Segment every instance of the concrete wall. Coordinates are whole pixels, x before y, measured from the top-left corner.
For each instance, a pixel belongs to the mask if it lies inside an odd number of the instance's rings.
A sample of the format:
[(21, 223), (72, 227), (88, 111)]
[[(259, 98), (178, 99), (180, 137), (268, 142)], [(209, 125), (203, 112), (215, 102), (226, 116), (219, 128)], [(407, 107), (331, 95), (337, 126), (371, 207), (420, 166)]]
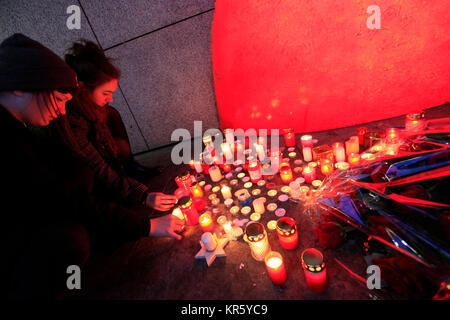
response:
[[(72, 41), (83, 38), (97, 42), (115, 62), (122, 72), (122, 76), (112, 104), (122, 115), (130, 137), (133, 152), (138, 153), (169, 144), (172, 131), (177, 128), (187, 128), (193, 136), (193, 120), (203, 120), (203, 130), (219, 127), (214, 92), (211, 61), (211, 29), (214, 12), (214, 0), (105, 0), (0, 0), (0, 39), (2, 40), (16, 32), (20, 32), (44, 44), (61, 56)], [(70, 5), (78, 5), (81, 10), (81, 29), (69, 30), (65, 23), (70, 15), (65, 12)]]

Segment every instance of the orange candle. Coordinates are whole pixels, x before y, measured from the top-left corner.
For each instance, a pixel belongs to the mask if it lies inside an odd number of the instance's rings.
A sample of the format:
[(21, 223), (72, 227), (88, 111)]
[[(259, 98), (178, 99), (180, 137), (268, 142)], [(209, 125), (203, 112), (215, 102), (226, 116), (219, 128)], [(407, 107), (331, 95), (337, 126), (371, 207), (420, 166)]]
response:
[(199, 220), (200, 225), (204, 233), (205, 232), (213, 232), (215, 226), (213, 221), (208, 213), (203, 213), (205, 214), (200, 215)]
[(287, 278), (287, 276), (284, 264), (282, 257), (278, 252), (272, 251), (266, 255), (265, 259), (265, 263), (267, 270), (272, 282), (276, 285), (281, 285), (285, 283)]
[(290, 166), (289, 163), (285, 162), (283, 162), (280, 167), (280, 175), (281, 179), (284, 184), (288, 184), (293, 181), (293, 174)]

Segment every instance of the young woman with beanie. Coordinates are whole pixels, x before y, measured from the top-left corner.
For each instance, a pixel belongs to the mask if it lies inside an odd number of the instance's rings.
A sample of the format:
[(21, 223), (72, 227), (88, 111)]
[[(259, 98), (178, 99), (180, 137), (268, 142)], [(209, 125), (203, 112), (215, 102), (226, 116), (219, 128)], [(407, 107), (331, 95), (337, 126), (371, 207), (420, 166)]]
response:
[[(3, 222), (7, 235), (7, 294), (9, 298), (54, 298), (66, 285), (68, 267), (74, 265), (82, 268), (90, 256), (92, 239), (96, 237), (119, 241), (133, 241), (145, 236), (168, 236), (181, 239), (175, 232), (182, 230), (183, 222), (171, 214), (150, 220), (149, 218), (115, 204), (93, 197), (94, 174), (66, 144), (77, 144), (66, 131), (65, 140), (43, 138), (42, 129), (65, 114), (65, 103), (70, 100), (77, 83), (76, 74), (61, 58), (39, 43), (21, 34), (15, 34), (0, 43), (0, 143), (2, 150), (0, 165), (3, 188), (1, 195)], [(67, 126), (61, 125), (60, 130), (68, 130)]]

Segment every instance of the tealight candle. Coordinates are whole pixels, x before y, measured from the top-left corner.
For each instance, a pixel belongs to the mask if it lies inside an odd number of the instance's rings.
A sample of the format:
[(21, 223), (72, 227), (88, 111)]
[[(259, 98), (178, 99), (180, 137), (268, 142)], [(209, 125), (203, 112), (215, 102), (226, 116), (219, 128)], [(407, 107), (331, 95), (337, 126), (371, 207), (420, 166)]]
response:
[(266, 268), (270, 277), (271, 281), (276, 285), (281, 285), (285, 283), (287, 279), (286, 271), (282, 257), (278, 252), (272, 251), (271, 252), (267, 254), (264, 260), (265, 262)]
[(259, 189), (253, 189), (255, 190), (251, 190), (253, 191), (251, 192), (253, 196), (256, 196), (260, 194), (261, 192), (261, 190)]
[(373, 160), (375, 159), (375, 155), (371, 153), (363, 153), (361, 156), (362, 159), (367, 160)]
[(220, 189), (220, 187), (219, 186), (215, 186), (212, 188), (212, 192), (217, 193)]
[(306, 183), (310, 183), (314, 180), (316, 179), (316, 171), (314, 167), (310, 167), (308, 166), (304, 168), (303, 172), (303, 176), (306, 182)]
[(261, 187), (265, 185), (266, 183), (266, 181), (265, 180), (261, 180), (257, 182), (257, 185)]
[(213, 182), (217, 182), (221, 180), (222, 180), (223, 177), (219, 167), (214, 165), (209, 168), (209, 173), (210, 177)]
[(251, 208), (248, 206), (243, 206), (245, 207), (241, 208), (241, 212), (243, 215), (247, 215), (251, 212)]
[(275, 203), (270, 203), (267, 205), (267, 209), (272, 212), (273, 210), (274, 212), (277, 208), (277, 204)]
[(289, 199), (288, 195), (284, 194), (282, 196), (281, 194), (278, 198), (279, 201), (284, 202), (285, 202)]
[(221, 192), (224, 199), (231, 199), (232, 197), (231, 190), (229, 186), (225, 185), (223, 187), (222, 185)]
[(246, 176), (242, 178), (242, 181), (245, 182), (249, 182), (250, 181), (250, 177)]
[(227, 220), (226, 216), (222, 215), (220, 216), (219, 216), (217, 220), (218, 224), (222, 225), (226, 223), (227, 221)]
[(277, 221), (275, 220), (270, 220), (267, 224), (267, 228), (270, 230), (275, 230), (276, 228)]
[(240, 210), (241, 209), (237, 206), (233, 206), (232, 208), (231, 206), (230, 213), (235, 214), (237, 214)]
[(277, 222), (277, 232), (280, 243), (283, 248), (287, 250), (292, 250), (296, 248), (298, 244), (298, 236), (297, 227), (295, 222), (292, 218), (288, 217), (281, 217)]
[(304, 183), (305, 181), (306, 180), (302, 177), (300, 177), (295, 180), (295, 181), (300, 184)]
[(314, 248), (310, 248), (303, 251), (301, 255), (301, 259), (302, 267), (304, 271), (308, 287), (314, 292), (319, 294), (324, 292), (327, 288), (327, 280), (326, 269), (322, 253), (318, 250)]
[(286, 211), (284, 208), (278, 208), (277, 210), (276, 208), (275, 215), (278, 217), (283, 217), (285, 215)]
[(248, 188), (247, 189), (252, 187), (253, 183), (252, 185), (252, 182), (247, 182), (244, 184), (244, 188)]
[(290, 187), (288, 186), (283, 186), (281, 189), (282, 192), (285, 193), (290, 193)]
[(350, 165), (355, 166), (359, 165), (360, 159), (360, 155), (356, 153), (350, 153), (348, 157), (348, 161)]
[(204, 233), (205, 232), (213, 232), (214, 230), (214, 223), (212, 219), (211, 218), (210, 214), (206, 213), (202, 213), (204, 214), (200, 215), (199, 220), (200, 225)]
[(238, 180), (236, 179), (234, 179), (230, 181), (230, 185), (234, 186), (238, 184)]
[(224, 202), (225, 206), (228, 208), (230, 208), (234, 201), (232, 200), (234, 199), (228, 198), (230, 199), (226, 199)]
[(273, 197), (275, 197), (277, 194), (277, 190), (272, 189), (267, 192), (268, 196)]
[(312, 186), (314, 186), (316, 188), (320, 187), (322, 185), (322, 181), (320, 180), (314, 180), (313, 182), (312, 180), (312, 184), (311, 182)]
[(347, 162), (339, 162), (335, 164), (335, 167), (340, 170), (348, 170), (350, 166), (349, 165)]
[[(236, 172), (240, 172), (244, 169), (243, 168), (239, 166), (240, 167), (236, 167), (235, 170)], [(244, 174), (245, 176), (245, 173)]]
[(294, 161), (294, 164), (298, 166), (302, 165), (303, 164), (303, 160), (299, 159), (298, 159)]
[(294, 170), (295, 173), (300, 174), (302, 172), (303, 168), (301, 167), (295, 167)]
[(311, 148), (313, 147), (313, 143), (312, 136), (310, 135), (303, 135), (300, 140), (301, 140), (302, 149), (303, 148), (307, 147)]
[(255, 212), (256, 213), (252, 213), (250, 216), (250, 220), (253, 221), (259, 221), (261, 217), (261, 215), (260, 214)]
[(291, 152), (287, 155), (291, 158), (295, 158), (296, 156), (296, 152)]
[(211, 200), (211, 203), (214, 205), (218, 205), (220, 203), (220, 199), (218, 198), (213, 198), (215, 199)]
[(229, 233), (232, 229), (231, 222), (227, 221), (224, 225), (223, 223), (223, 226), (225, 233)]
[(301, 186), (300, 188), (300, 192), (304, 195), (302, 196), (306, 196), (308, 193), (310, 189), (308, 186)]
[(264, 202), (265, 202), (263, 198), (258, 198), (253, 201), (253, 206), (256, 213), (263, 214), (265, 211)]
[(304, 161), (309, 162), (313, 160), (312, 151), (313, 150), (309, 147), (306, 147), (302, 149), (303, 155), (303, 157)]
[(317, 162), (313, 162), (315, 161), (308, 163), (308, 166), (313, 168), (317, 167)]
[(245, 173), (243, 172), (239, 173), (238, 172), (237, 176), (239, 179), (243, 179), (241, 178), (245, 177)]
[(212, 200), (218, 197), (217, 196), (216, 194), (210, 194), (208, 197), (209, 200)]

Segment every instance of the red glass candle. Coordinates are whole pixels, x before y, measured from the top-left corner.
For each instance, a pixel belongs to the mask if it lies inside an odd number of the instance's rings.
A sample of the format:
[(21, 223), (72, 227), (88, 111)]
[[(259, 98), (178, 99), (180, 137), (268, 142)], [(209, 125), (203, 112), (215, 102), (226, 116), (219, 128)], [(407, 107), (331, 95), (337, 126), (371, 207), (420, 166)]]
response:
[(194, 198), (197, 197), (203, 197), (204, 195), (204, 193), (200, 185), (196, 182), (194, 182), (191, 187), (191, 193)]
[(303, 169), (303, 176), (305, 179), (305, 181), (306, 183), (310, 183), (314, 180), (316, 180), (316, 171), (315, 167), (312, 167), (308, 166)]
[(287, 250), (293, 250), (297, 248), (298, 244), (298, 234), (297, 227), (295, 222), (293, 218), (287, 217), (281, 217), (277, 222), (277, 232), (280, 243), (283, 248)]
[(206, 199), (202, 197), (193, 197), (192, 200), (197, 211), (201, 211), (205, 209), (207, 204)]
[(175, 181), (179, 188), (183, 188), (187, 190), (189, 190), (192, 184), (192, 178), (189, 172), (188, 171), (185, 175), (176, 177), (175, 180)]
[(359, 143), (360, 145), (364, 145), (364, 137), (367, 132), (368, 132), (368, 128), (366, 127), (359, 127), (357, 130), (357, 134)]
[(395, 128), (388, 128), (386, 131), (386, 142), (389, 144), (394, 144), (398, 143), (399, 139), (399, 133), (397, 129)]
[(302, 148), (309, 147), (312, 149), (313, 148), (313, 144), (312, 137), (311, 135), (303, 135), (300, 140), (301, 142)]
[(189, 164), (191, 168), (191, 169), (195, 170), (195, 161), (193, 160), (191, 160)]
[(351, 153), (348, 157), (348, 163), (352, 166), (358, 166), (360, 162), (361, 157), (360, 156), (359, 154)]
[(261, 167), (258, 160), (251, 160), (248, 165), (248, 170), (250, 178), (253, 183), (256, 183), (262, 179), (262, 172)]
[(288, 184), (293, 181), (293, 174), (290, 166), (289, 163), (285, 162), (283, 162), (280, 167), (280, 175), (281, 179), (284, 184)]
[(229, 163), (225, 163), (223, 166), (223, 169), (225, 173), (227, 173), (231, 172), (232, 167), (231, 166)]
[(410, 132), (416, 132), (424, 129), (426, 123), (425, 122), (425, 116), (424, 112), (420, 112), (418, 113), (412, 113), (407, 115), (406, 118), (405, 125), (405, 129)]
[(266, 255), (264, 261), (265, 259), (265, 263), (267, 270), (272, 282), (276, 285), (281, 285), (285, 283), (287, 279), (287, 276), (284, 264), (282, 257), (278, 252), (272, 251)]
[(326, 269), (325, 264), (322, 253), (318, 250), (314, 248), (310, 248), (303, 251), (301, 255), (301, 259), (302, 267), (304, 271), (308, 287), (314, 292), (319, 294), (324, 292), (327, 288), (328, 284), (327, 283)]
[(285, 146), (288, 147), (292, 147), (296, 146), (295, 136), (294, 129), (290, 128), (291, 129), (284, 129), (284, 134)]
[(215, 227), (214, 221), (212, 219), (209, 213), (205, 213), (201, 215), (200, 214), (199, 221), (200, 225), (204, 233), (205, 232), (213, 232)]
[(198, 212), (193, 203), (192, 199), (188, 196), (183, 196), (185, 197), (180, 198), (178, 202), (179, 205), (182, 212), (185, 217), (185, 218), (187, 225), (194, 225), (198, 224), (199, 220), (199, 216)]
[(328, 159), (321, 159), (320, 162), (321, 170), (322, 174), (327, 175), (331, 174), (333, 171), (333, 163)]

